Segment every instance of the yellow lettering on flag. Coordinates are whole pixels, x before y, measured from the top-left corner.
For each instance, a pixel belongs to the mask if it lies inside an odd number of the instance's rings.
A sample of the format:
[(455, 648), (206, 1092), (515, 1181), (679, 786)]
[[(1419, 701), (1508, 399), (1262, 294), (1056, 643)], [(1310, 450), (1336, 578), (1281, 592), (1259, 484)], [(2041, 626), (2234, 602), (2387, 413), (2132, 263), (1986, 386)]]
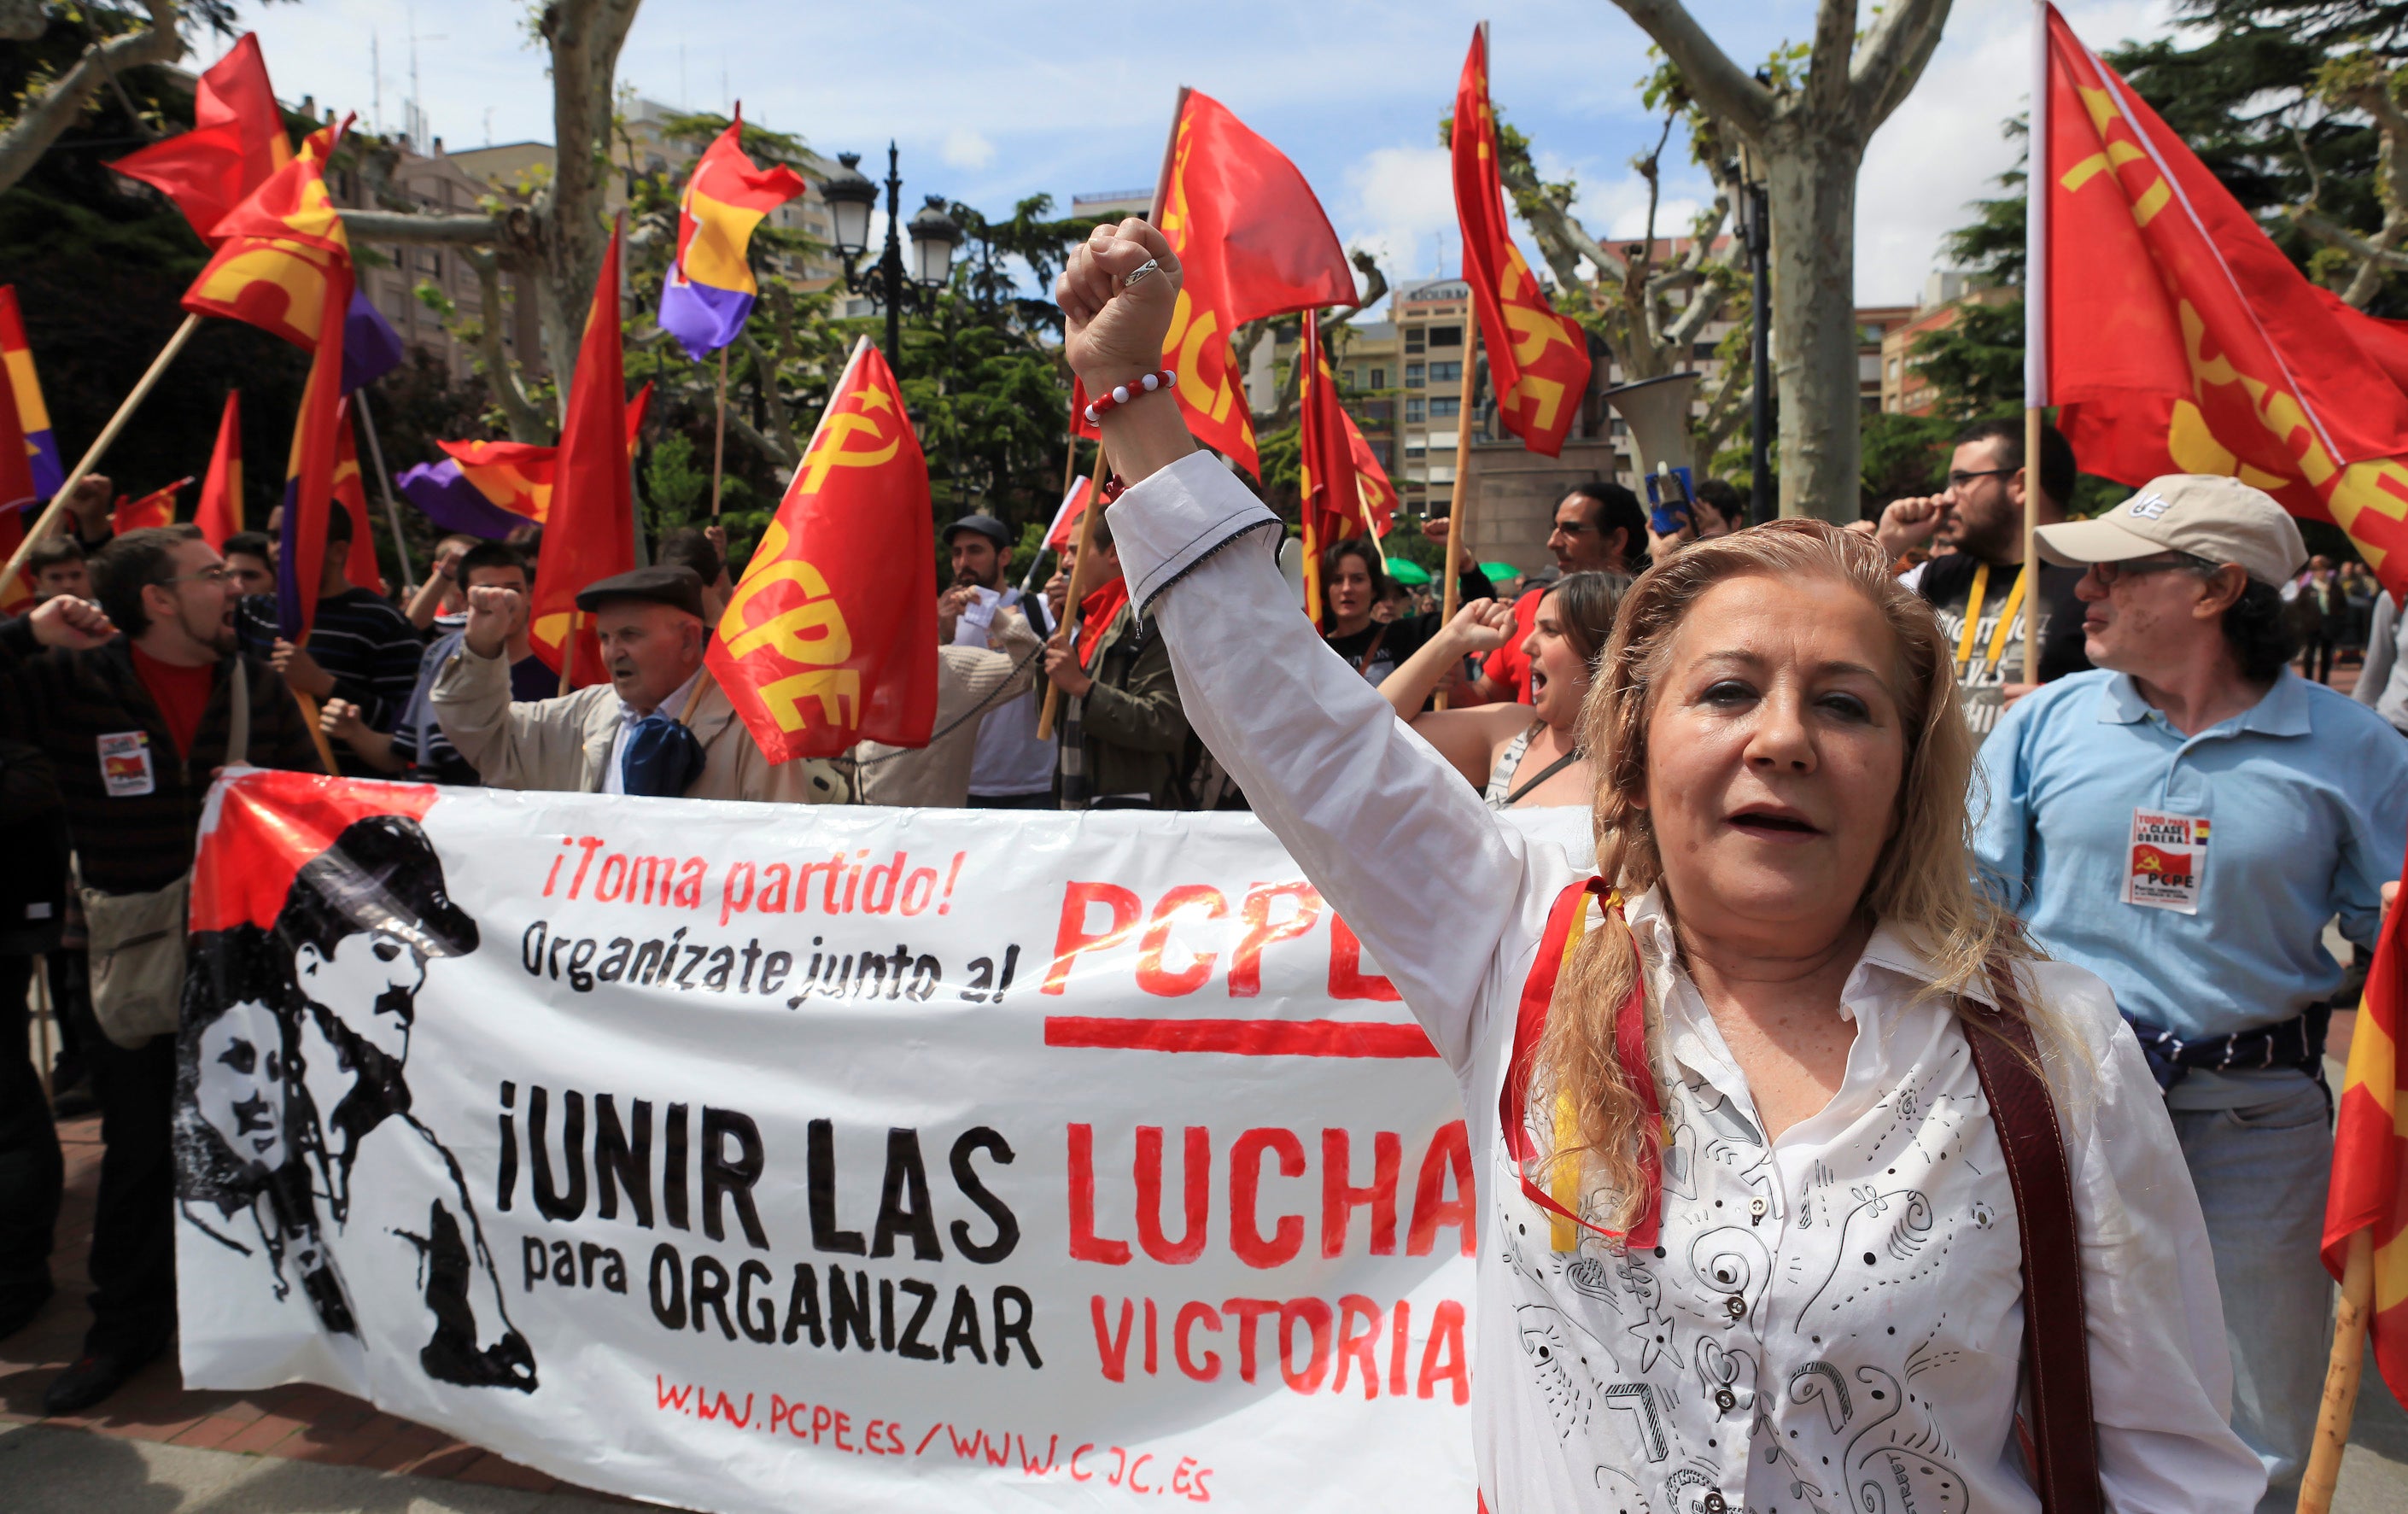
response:
[[(1513, 393), (1519, 399), (1527, 401), (1532, 407), (1531, 421), (1540, 430), (1548, 431), (1554, 428), (1557, 412), (1566, 393), (1564, 382), (1525, 372), (1515, 386)], [(1509, 323), (1513, 312), (1509, 307)]]
[[(759, 548), (763, 567), (746, 574), (721, 621), (720, 632), (726, 639), (728, 655), (739, 660), (767, 646), (787, 660), (808, 666), (824, 666), (842, 663), (852, 655), (852, 639), (841, 610), (823, 575), (807, 561), (777, 559), (788, 544), (783, 528), (774, 522)], [(746, 625), (747, 613), (760, 593), (781, 582), (797, 585), (806, 599), (754, 625)]]
[(1165, 348), (1166, 354), (1176, 354), (1170, 365), (1176, 370), (1179, 394), (1190, 407), (1217, 423), (1226, 418), (1234, 400), (1227, 376), (1217, 363), (1209, 379), (1205, 372), (1210, 350), (1206, 345), (1218, 330), (1218, 314), (1213, 310), (1195, 311), (1190, 293), (1182, 288), (1178, 297)]
[(857, 722), (860, 695), (860, 673), (852, 669), (821, 669), (790, 676), (763, 686), (759, 693), (782, 731), (800, 730), (809, 721), (801, 707), (806, 701), (818, 700), (824, 723), (844, 727)]

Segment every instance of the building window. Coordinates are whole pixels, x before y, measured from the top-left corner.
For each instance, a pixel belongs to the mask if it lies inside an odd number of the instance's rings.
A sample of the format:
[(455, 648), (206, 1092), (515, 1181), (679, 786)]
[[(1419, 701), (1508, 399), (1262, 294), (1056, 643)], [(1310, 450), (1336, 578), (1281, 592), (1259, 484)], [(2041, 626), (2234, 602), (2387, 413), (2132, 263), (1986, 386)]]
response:
[(1367, 442), (1374, 458), (1383, 469), (1392, 465), (1392, 444), (1384, 438)]
[(1404, 455), (1409, 462), (1425, 458), (1426, 454), (1426, 449), (1421, 445), (1409, 443), (1404, 450)]
[(1387, 389), (1387, 370), (1383, 367), (1373, 367), (1370, 371), (1370, 379), (1369, 388), (1375, 391)]
[(1426, 413), (1426, 401), (1418, 396), (1405, 400), (1405, 419), (1408, 423), (1416, 423), (1424, 421)]
[(1415, 327), (1407, 330), (1404, 334), (1404, 350), (1408, 353), (1419, 353), (1425, 351), (1425, 333), (1423, 328)]
[(1452, 348), (1462, 346), (1462, 328), (1458, 325), (1430, 326), (1427, 336), (1428, 345), (1432, 348)]
[(1405, 364), (1404, 387), (1411, 389), (1425, 387), (1424, 373), (1424, 364), (1416, 362)]
[(1428, 368), (1429, 381), (1434, 384), (1440, 383), (1459, 382), (1462, 376), (1462, 364), (1457, 362), (1431, 363)]
[(1454, 396), (1432, 396), (1427, 403), (1428, 415), (1434, 420), (1457, 417), (1460, 412), (1460, 398)]

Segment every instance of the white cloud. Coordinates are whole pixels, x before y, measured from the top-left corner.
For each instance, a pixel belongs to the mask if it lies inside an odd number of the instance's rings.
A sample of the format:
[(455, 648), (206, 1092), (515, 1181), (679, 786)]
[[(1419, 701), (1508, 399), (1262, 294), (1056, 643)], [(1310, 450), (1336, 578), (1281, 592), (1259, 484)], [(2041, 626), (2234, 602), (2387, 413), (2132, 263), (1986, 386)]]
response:
[(1371, 251), (1394, 284), (1455, 271), (1459, 264), (1457, 229), (1447, 150), (1436, 146), (1414, 148), (1391, 146), (1374, 150), (1345, 168), (1346, 199), (1333, 207), (1333, 221), (1343, 242)]
[[(1946, 233), (1971, 221), (1969, 202), (2000, 194), (1995, 178), (2014, 164), (2018, 148), (2000, 135), (2000, 124), (2028, 107), (2032, 64), (2030, 10), (2025, 7), (1959, 7), (1916, 88), (1870, 141), (1857, 179), (1856, 294), (1860, 305), (1914, 303), (1929, 272), (1942, 264), (1940, 243)], [(2071, 26), (2092, 47), (2104, 50), (2128, 37), (2166, 35), (2172, 27), (2168, 0), (2071, 0), (2062, 7)]]
[(995, 146), (982, 132), (966, 126), (955, 126), (947, 133), (941, 145), (940, 156), (947, 164), (968, 171), (984, 169), (996, 155)]

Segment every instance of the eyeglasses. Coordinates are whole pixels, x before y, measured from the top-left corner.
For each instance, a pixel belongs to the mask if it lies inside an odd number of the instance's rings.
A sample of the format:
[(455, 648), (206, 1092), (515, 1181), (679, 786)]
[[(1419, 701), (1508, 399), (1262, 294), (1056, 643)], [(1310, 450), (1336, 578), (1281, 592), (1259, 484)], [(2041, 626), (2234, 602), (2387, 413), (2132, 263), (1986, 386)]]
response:
[(223, 564), (220, 564), (210, 568), (184, 575), (173, 576), (157, 581), (164, 585), (195, 580), (207, 582), (221, 587), (238, 580), (236, 570)]
[(2112, 589), (2121, 578), (2144, 576), (2172, 570), (2214, 571), (2217, 565), (2186, 553), (2170, 557), (2090, 564), (2089, 570), (2104, 588)]
[(2019, 472), (2021, 468), (1995, 468), (1984, 470), (1951, 470), (1946, 477), (1949, 489), (1962, 489), (1980, 478), (2010, 476)]

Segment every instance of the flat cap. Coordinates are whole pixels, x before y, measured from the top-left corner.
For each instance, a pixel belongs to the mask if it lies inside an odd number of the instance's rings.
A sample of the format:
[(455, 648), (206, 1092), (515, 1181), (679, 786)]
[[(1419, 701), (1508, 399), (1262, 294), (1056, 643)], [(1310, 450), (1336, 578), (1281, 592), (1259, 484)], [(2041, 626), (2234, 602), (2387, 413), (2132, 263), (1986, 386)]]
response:
[(1015, 545), (1016, 538), (1000, 521), (982, 513), (972, 513), (962, 517), (945, 528), (941, 539), (949, 548), (955, 535), (964, 531), (973, 531), (994, 541), (999, 549), (1008, 549)]
[(596, 581), (578, 593), (575, 602), (580, 610), (593, 611), (611, 603), (637, 601), (666, 605), (699, 619), (704, 618), (702, 579), (689, 567), (658, 565), (640, 568)]

